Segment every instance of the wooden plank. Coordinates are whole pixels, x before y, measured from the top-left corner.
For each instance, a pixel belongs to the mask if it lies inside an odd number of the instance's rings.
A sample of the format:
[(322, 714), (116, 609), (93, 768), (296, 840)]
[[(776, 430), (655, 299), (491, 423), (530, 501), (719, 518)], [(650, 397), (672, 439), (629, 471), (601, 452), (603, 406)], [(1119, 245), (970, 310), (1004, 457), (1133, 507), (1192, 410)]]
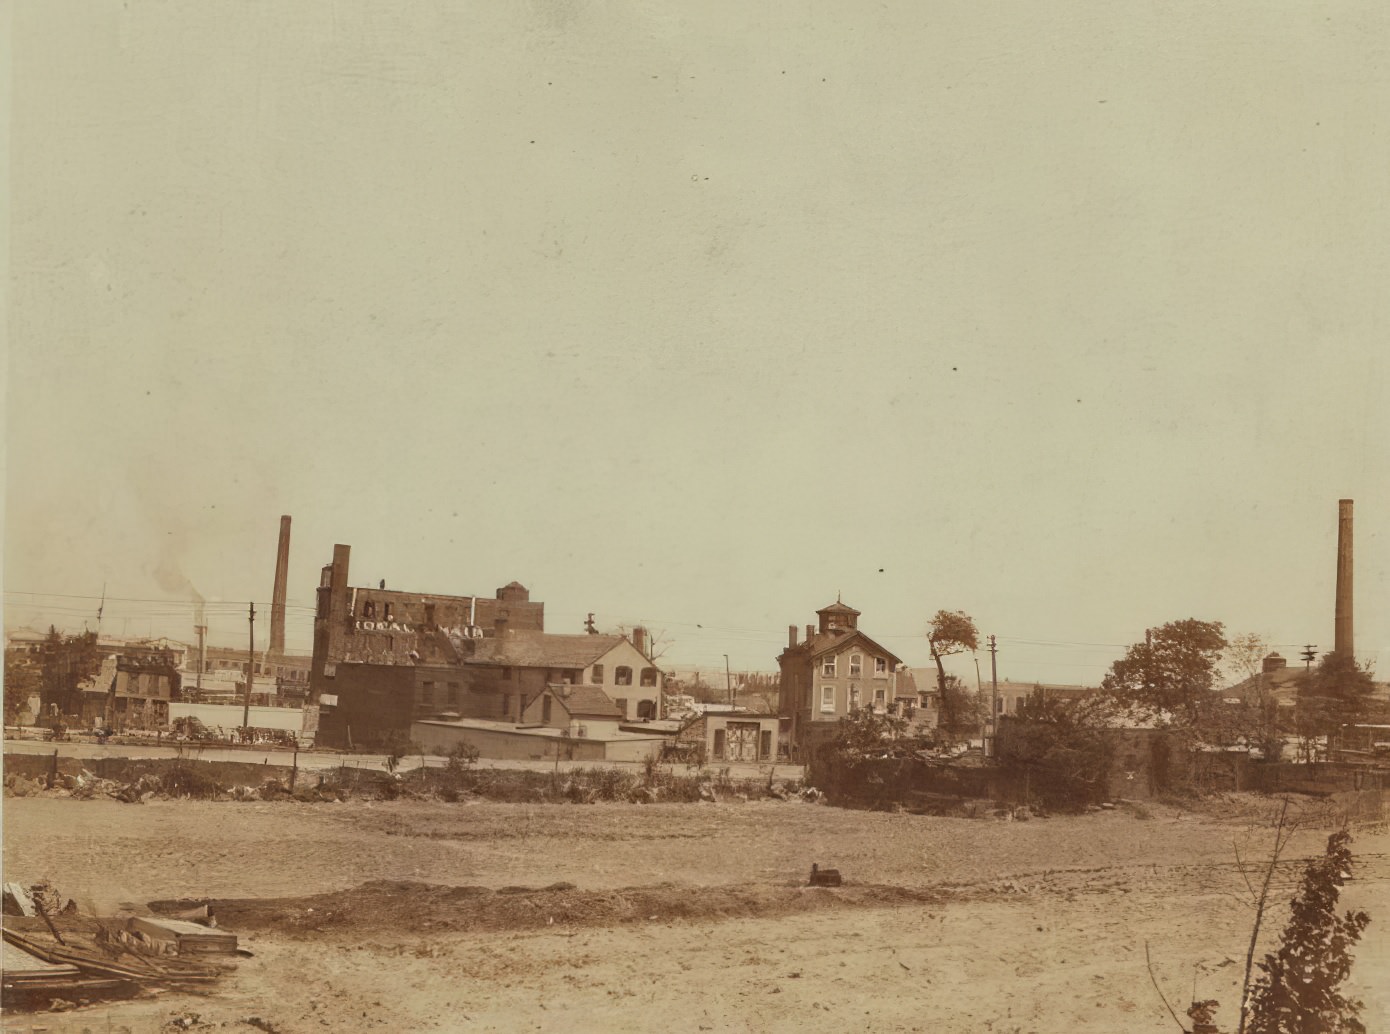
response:
[(139, 916), (128, 919), (128, 928), (153, 940), (174, 943), (179, 954), (200, 954), (235, 953), (237, 949), (237, 938), (235, 934), (214, 929), (183, 920)]
[(35, 917), (37, 913), (32, 898), (27, 890), (21, 885), (15, 882), (6, 882), (3, 886), (3, 892), (5, 897), (13, 900), (23, 916), (28, 917)]

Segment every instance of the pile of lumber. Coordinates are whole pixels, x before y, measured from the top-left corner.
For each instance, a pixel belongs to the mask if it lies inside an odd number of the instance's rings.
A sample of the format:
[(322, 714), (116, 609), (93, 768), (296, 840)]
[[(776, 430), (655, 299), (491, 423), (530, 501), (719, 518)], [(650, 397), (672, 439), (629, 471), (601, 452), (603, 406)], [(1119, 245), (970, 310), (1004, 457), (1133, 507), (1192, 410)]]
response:
[[(13, 970), (7, 957), (3, 980), (6, 996), (41, 990), (56, 993), (62, 991), (130, 991), (158, 988), (189, 990), (208, 987), (219, 979), (222, 971), (215, 967), (177, 958), (153, 958), (140, 954), (108, 938), (106, 944), (79, 942), (70, 931), (64, 943), (36, 931), (23, 933), (7, 927), (3, 931), (4, 943), (30, 957), (30, 962), (17, 962)], [(35, 966), (32, 959), (49, 965)]]
[(130, 917), (126, 929), (152, 954), (185, 956), (193, 955), (236, 954), (238, 948), (236, 935), (188, 920), (159, 917)]

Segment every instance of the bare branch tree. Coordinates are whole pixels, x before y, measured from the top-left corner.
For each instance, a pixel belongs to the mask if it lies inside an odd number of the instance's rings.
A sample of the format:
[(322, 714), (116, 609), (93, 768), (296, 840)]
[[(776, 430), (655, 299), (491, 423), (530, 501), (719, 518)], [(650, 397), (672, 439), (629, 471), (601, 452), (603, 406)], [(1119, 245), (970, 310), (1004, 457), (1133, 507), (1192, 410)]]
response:
[(1285, 797), (1276, 823), (1273, 849), (1256, 903), (1256, 911), (1247, 952), (1242, 987), (1242, 994), (1237, 1034), (1244, 1034), (1248, 1020), (1252, 987), (1251, 979), (1258, 939), (1268, 899), (1270, 885), (1281, 854), (1293, 833), (1295, 825), (1288, 822), (1287, 815), (1290, 798)]

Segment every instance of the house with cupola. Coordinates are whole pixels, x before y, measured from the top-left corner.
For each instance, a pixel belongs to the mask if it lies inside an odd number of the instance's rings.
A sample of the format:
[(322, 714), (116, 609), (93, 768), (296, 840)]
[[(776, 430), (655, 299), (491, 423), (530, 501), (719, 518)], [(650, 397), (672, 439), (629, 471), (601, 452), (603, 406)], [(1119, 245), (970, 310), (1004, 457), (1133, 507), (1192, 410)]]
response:
[(835, 603), (816, 611), (818, 623), (805, 625), (805, 639), (799, 638), (797, 625), (788, 626), (788, 645), (778, 658), (780, 673), (779, 711), (787, 727), (792, 760), (805, 760), (816, 744), (834, 736), (839, 720), (864, 707), (883, 713), (894, 700), (896, 677), (902, 660), (868, 636), (859, 627), (860, 612), (837, 599)]

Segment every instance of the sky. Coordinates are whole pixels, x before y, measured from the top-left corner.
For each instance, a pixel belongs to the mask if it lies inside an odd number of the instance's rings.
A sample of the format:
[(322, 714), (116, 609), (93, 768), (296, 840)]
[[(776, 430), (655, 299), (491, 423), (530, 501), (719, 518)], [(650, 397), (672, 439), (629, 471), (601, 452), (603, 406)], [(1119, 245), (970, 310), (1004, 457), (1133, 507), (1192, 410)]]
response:
[(1390, 9), (1378, 1), (1060, 5), (961, 2), (631, 3), (540, 1), (514, 4), (47, 0), (8, 7), (7, 334), (4, 623), (94, 628), (103, 593), (102, 631), (191, 639), (195, 597), (205, 598), (212, 643), (244, 644), (248, 601), (268, 612), (280, 514), (293, 515), (288, 645), (310, 648), (314, 589), (336, 542), (352, 545), (352, 583), (468, 596), (519, 580), (545, 605), (549, 631), (650, 626), (669, 665), (773, 671), (788, 632), (838, 597), (862, 611), (861, 629), (913, 666), (929, 663), (923, 631), (937, 609), (964, 610), (999, 644), (999, 678), (1094, 684), (1146, 627), (1193, 617), (1260, 634), (1293, 661), (1306, 642), (1331, 649), (1338, 499), (1356, 500), (1356, 653), (1390, 674), (1390, 358), (1390, 50)]

